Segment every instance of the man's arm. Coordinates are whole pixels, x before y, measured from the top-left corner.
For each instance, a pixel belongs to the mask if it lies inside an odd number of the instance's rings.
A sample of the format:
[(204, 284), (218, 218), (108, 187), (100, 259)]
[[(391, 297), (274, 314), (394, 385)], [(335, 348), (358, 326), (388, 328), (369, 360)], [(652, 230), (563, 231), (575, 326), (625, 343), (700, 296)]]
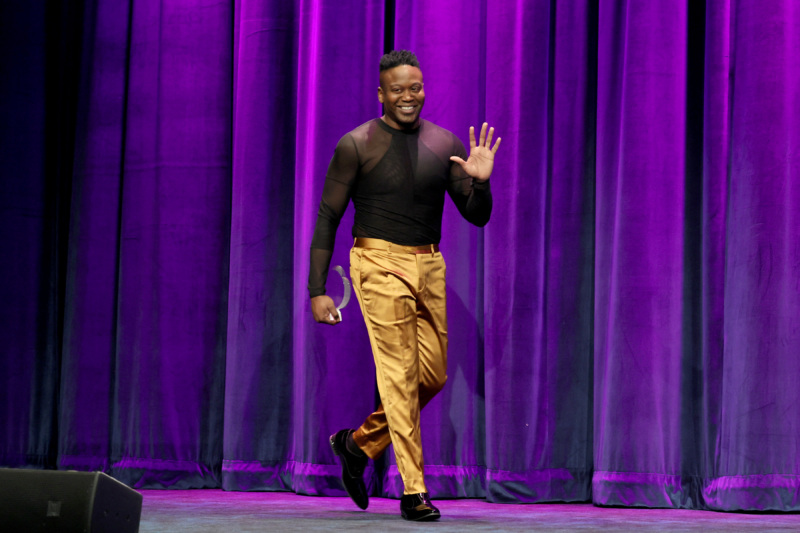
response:
[(325, 284), (335, 241), (336, 231), (349, 202), (358, 167), (358, 157), (352, 137), (348, 134), (340, 139), (328, 168), (310, 252), (310, 263), (308, 289), (311, 300), (311, 309), (315, 320), (320, 323), (335, 324), (341, 320), (332, 299), (325, 294)]
[[(494, 146), (490, 148), (495, 128), (489, 128), (487, 138), (487, 131), (488, 123), (483, 123), (478, 144), (475, 139), (474, 127), (470, 127), (470, 154), (466, 161), (459, 155), (450, 156), (450, 160), (454, 162), (450, 178), (449, 193), (462, 216), (471, 223), (481, 227), (487, 223), (490, 217), (492, 208), (492, 199), (489, 180), (493, 170), (494, 157), (501, 141), (499, 137)], [(457, 140), (457, 154), (464, 152), (463, 145)]]

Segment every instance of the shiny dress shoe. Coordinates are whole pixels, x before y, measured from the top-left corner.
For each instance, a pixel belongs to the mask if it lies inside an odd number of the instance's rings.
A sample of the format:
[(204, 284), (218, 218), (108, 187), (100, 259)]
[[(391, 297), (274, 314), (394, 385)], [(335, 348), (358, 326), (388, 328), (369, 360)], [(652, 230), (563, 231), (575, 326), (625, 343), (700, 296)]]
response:
[(412, 521), (429, 521), (438, 520), (441, 516), (440, 512), (431, 502), (427, 493), (416, 493), (418, 494), (402, 495), (400, 503), (401, 515), (404, 519)]
[(364, 470), (367, 464), (368, 459), (366, 455), (358, 455), (353, 453), (348, 450), (346, 445), (349, 435), (354, 431), (351, 429), (344, 429), (330, 436), (330, 445), (335, 455), (338, 456), (342, 465), (342, 482), (347, 493), (358, 507), (362, 509), (366, 509), (369, 503), (369, 499), (363, 477)]

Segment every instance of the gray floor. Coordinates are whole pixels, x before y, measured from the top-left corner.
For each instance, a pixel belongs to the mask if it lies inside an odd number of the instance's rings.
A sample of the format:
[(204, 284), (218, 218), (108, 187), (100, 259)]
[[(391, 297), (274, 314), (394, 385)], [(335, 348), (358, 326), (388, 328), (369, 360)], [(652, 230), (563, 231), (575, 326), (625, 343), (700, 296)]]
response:
[(442, 513), (442, 521), (431, 523), (410, 523), (399, 518), (399, 501), (373, 497), (368, 511), (360, 511), (348, 498), (310, 497), (284, 492), (275, 493), (255, 492), (227, 492), (219, 490), (141, 490), (144, 497), (140, 532), (179, 533), (233, 532), (384, 531), (433, 531), (446, 532), (497, 531), (568, 532), (609, 531), (731, 532), (800, 531), (800, 514), (753, 514), (679, 510), (598, 508), (588, 504), (543, 504), (513, 505), (493, 504), (480, 500), (441, 500), (436, 502)]

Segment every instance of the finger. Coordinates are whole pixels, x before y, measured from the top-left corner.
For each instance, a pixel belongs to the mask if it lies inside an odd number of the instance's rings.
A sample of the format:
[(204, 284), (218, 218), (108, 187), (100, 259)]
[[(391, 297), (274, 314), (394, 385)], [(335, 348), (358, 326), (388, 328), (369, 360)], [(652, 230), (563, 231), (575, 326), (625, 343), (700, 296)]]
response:
[(479, 145), (481, 146), (485, 146), (486, 131), (488, 126), (489, 125), (485, 122), (484, 122), (481, 129), (479, 141)]
[(488, 148), (491, 147), (492, 140), (494, 132), (494, 128), (490, 127), (488, 131), (488, 135), (486, 139), (486, 144), (484, 145)]
[(475, 148), (476, 146), (474, 127), (471, 126), (469, 130), (470, 144), (470, 148), (471, 150)]
[(499, 146), (502, 139), (501, 137), (498, 137), (494, 146), (492, 149), (492, 153), (495, 154), (497, 151)]
[(465, 161), (461, 158), (457, 156), (452, 156), (451, 155), (450, 160), (455, 162), (459, 164), (463, 167), (466, 165), (466, 161)]

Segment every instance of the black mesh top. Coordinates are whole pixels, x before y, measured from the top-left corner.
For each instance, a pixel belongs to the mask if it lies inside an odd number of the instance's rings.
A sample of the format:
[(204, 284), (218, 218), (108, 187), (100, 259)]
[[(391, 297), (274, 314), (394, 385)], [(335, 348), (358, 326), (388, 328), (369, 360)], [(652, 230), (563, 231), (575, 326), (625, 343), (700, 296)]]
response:
[(337, 228), (351, 198), (355, 208), (352, 236), (382, 239), (399, 245), (416, 245), (439, 244), (441, 237), (441, 224), (446, 190), (464, 218), (477, 226), (484, 226), (491, 216), (492, 202), (489, 181), (479, 182), (466, 175), (460, 165), (449, 160), (452, 155), (467, 159), (466, 149), (454, 134), (428, 121), (421, 120), (418, 128), (412, 131), (396, 130), (380, 119), (373, 119), (343, 136), (338, 143), (328, 168), (311, 247), (308, 289), (311, 297), (325, 294), (325, 286)]

